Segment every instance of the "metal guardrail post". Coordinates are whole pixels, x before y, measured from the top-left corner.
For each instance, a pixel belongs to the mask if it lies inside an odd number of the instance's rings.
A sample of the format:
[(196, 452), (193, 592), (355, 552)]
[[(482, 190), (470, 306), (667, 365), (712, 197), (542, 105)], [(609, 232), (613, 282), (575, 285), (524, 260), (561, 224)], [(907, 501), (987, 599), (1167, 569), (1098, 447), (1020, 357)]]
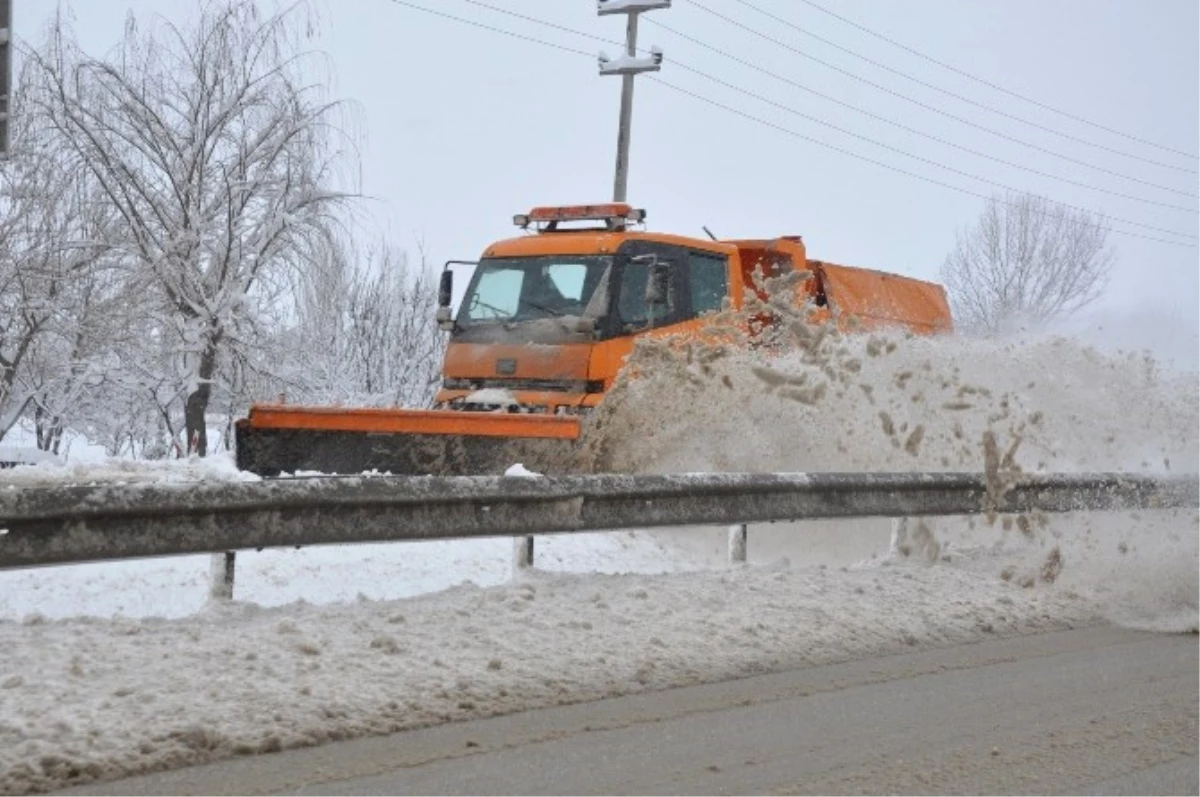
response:
[(747, 555), (748, 529), (747, 524), (741, 524), (730, 526), (728, 532), (728, 556), (730, 564), (741, 564), (747, 562)]
[(532, 568), (534, 560), (534, 536), (521, 536), (514, 538), (513, 542), (514, 556), (514, 570), (517, 571)]
[(225, 551), (212, 554), (210, 568), (210, 589), (209, 596), (211, 600), (226, 601), (233, 599), (236, 557), (236, 551)]

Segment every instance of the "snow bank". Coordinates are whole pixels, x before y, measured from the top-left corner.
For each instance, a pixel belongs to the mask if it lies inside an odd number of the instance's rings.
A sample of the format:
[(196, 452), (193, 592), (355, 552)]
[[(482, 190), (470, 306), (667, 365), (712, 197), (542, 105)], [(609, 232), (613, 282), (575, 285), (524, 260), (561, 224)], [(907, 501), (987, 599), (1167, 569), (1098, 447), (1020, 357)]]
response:
[(7, 487), (34, 487), (67, 484), (140, 484), (158, 482), (181, 483), (208, 481), (259, 481), (259, 476), (238, 470), (232, 452), (222, 452), (205, 458), (193, 457), (186, 459), (158, 460), (135, 460), (115, 458), (102, 458), (66, 464), (42, 464), (30, 466), (20, 466), (0, 471), (0, 489)]
[[(238, 552), (234, 596), (240, 601), (266, 606), (279, 606), (299, 601), (320, 605), (360, 599), (392, 600), (443, 590), (468, 582), (484, 587), (507, 583), (512, 573), (512, 541), (506, 537), (465, 540), (331, 546)], [(0, 571), (0, 619), (16, 621), (35, 613), (51, 619), (86, 615), (99, 618), (180, 618), (203, 611), (209, 596), (211, 556), (203, 555)], [(704, 568), (704, 562), (692, 561), (655, 536), (642, 532), (538, 536), (535, 561), (538, 568), (546, 571), (656, 574)]]
[(58, 466), (64, 464), (60, 458), (52, 453), (40, 450), (35, 447), (26, 447), (4, 446), (0, 445), (0, 468), (6, 468), (15, 466), (46, 465)]
[(758, 567), (665, 576), (573, 576), (533, 572), (515, 583), (483, 589), (470, 585), (403, 601), (366, 601), (323, 607), (301, 604), (272, 609), (236, 603), (181, 620), (77, 619), (50, 621), (34, 614), (20, 623), (0, 621), (0, 793), (18, 793), (363, 735), (799, 666), (834, 662), (928, 646), (1057, 629), (1096, 620), (1095, 608), (1073, 590), (1023, 587), (977, 572), (983, 558), (961, 556), (937, 568), (901, 562), (840, 570)]
[(505, 470), (504, 475), (511, 477), (539, 477), (544, 475), (529, 469), (519, 462), (512, 465)]

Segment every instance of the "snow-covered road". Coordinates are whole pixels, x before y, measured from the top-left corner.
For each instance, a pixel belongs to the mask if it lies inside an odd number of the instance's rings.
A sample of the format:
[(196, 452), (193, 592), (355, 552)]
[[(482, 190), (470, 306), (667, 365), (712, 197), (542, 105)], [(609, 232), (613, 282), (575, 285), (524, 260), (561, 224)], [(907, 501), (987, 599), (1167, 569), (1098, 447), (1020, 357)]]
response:
[(1004, 638), (799, 669), (659, 692), (526, 712), (211, 764), (70, 789), (68, 793), (126, 795), (197, 794), (1007, 794), (1196, 794), (1198, 786), (1197, 735), (1198, 655), (1194, 637), (1128, 631), (1104, 625), (1088, 628)]

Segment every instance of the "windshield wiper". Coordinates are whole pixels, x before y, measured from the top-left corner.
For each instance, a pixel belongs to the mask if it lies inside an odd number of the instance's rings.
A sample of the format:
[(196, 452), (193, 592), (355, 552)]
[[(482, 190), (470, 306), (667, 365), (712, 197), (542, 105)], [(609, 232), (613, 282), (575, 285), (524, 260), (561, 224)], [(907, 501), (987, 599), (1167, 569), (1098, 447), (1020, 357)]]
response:
[(482, 318), (477, 319), (473, 318), (474, 321), (506, 321), (511, 320), (512, 316), (508, 314), (502, 309), (481, 300), (477, 297), (473, 297), (469, 307), (472, 312), (476, 307), (482, 307), (496, 313), (495, 317), (490, 319)]
[(557, 317), (564, 317), (567, 313), (555, 309), (543, 306), (527, 300), (522, 300), (522, 304), (544, 312)]

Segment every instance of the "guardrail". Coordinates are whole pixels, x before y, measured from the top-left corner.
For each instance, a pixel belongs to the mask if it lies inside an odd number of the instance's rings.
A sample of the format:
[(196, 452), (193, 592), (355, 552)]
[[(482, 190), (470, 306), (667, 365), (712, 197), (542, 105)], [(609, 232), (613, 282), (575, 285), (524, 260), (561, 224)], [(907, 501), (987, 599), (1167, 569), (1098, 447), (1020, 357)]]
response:
[(981, 473), (827, 473), (787, 474), (604, 475), (548, 477), (330, 477), (225, 483), (74, 486), (0, 489), (0, 569), (130, 558), (216, 553), (218, 577), (232, 583), (233, 552), (240, 549), (501, 536), (518, 536), (518, 564), (531, 563), (533, 534), (697, 525), (740, 526), (742, 560), (745, 556), (745, 523), (830, 518), (891, 517), (1198, 507), (1200, 495), (1196, 476), (1152, 477), (1113, 473), (1032, 475), (990, 480)]

